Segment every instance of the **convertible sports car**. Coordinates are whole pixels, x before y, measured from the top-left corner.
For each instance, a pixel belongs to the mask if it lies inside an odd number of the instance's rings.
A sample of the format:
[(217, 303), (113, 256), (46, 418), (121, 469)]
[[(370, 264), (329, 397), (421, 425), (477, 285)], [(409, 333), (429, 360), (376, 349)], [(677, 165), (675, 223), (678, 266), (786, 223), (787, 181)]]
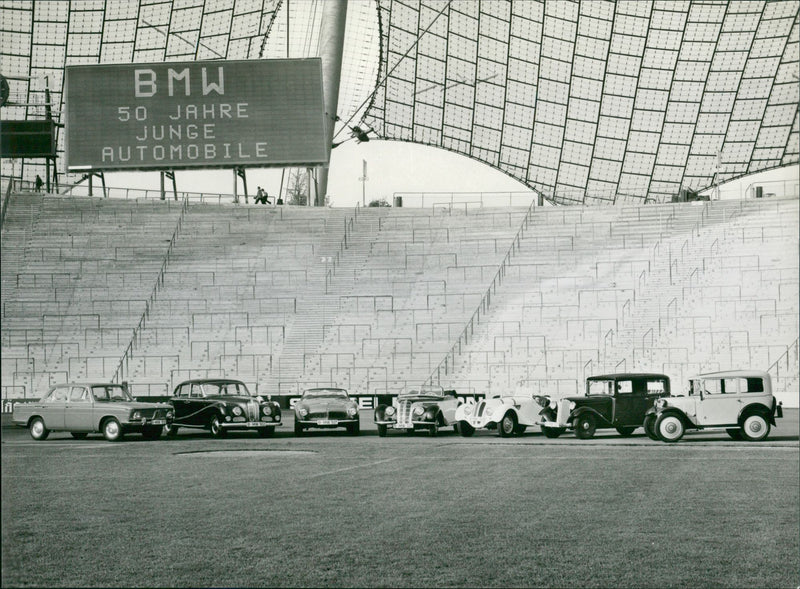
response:
[(127, 433), (141, 433), (145, 438), (156, 439), (161, 435), (163, 428), (171, 423), (173, 416), (172, 408), (168, 404), (136, 402), (123, 385), (111, 383), (67, 383), (53, 386), (37, 403), (21, 403), (14, 406), (12, 420), (17, 425), (28, 428), (34, 440), (45, 440), (51, 431), (68, 431), (75, 439), (85, 439), (89, 433), (101, 432), (107, 441), (119, 441)]
[(174, 421), (166, 427), (166, 434), (171, 437), (176, 435), (179, 427), (209, 429), (214, 437), (224, 437), (229, 430), (255, 430), (263, 437), (271, 436), (276, 428), (281, 422), (281, 410), (277, 403), (259, 396), (252, 396), (245, 384), (238, 380), (222, 378), (188, 380), (176, 386), (171, 402), (175, 413)]
[(295, 421), (294, 430), (296, 435), (302, 435), (305, 429), (312, 428), (330, 428), (345, 427), (348, 433), (352, 435), (358, 435), (360, 430), (358, 407), (356, 401), (350, 398), (346, 390), (337, 388), (313, 388), (305, 391), (295, 406)]
[(484, 399), (475, 404), (465, 404), (456, 411), (455, 419), (458, 421), (460, 434), (465, 437), (473, 435), (476, 429), (497, 429), (500, 436), (505, 437), (523, 434), (528, 427), (536, 423), (540, 407), (533, 396), (522, 394), (520, 395), (496, 396), (488, 399)]
[(422, 390), (411, 390), (400, 394), (392, 405), (382, 404), (375, 409), (374, 420), (377, 426), (379, 436), (384, 437), (389, 429), (396, 429), (411, 432), (417, 429), (426, 429), (431, 436), (436, 436), (440, 427), (451, 426), (458, 432), (458, 423), (455, 418), (456, 410), (464, 402), (457, 398), (455, 391), (444, 391), (439, 387)]

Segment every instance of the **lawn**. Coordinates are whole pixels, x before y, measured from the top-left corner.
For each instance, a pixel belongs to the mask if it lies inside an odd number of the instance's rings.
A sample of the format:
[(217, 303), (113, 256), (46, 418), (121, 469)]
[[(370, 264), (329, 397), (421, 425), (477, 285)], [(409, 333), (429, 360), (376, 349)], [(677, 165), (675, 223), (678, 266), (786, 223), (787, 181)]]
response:
[(796, 587), (799, 580), (798, 449), (794, 446), (722, 442), (669, 446), (644, 439), (640, 445), (605, 445), (602, 441), (549, 444), (540, 434), (504, 441), (492, 435), (465, 439), (446, 432), (437, 438), (398, 435), (380, 439), (372, 432), (357, 438), (321, 433), (297, 439), (286, 433), (264, 440), (244, 433), (215, 441), (204, 435), (183, 435), (172, 441), (107, 443), (97, 437), (82, 442), (54, 434), (47, 442), (33, 443), (24, 432), (4, 433), (2, 459), (2, 586), (403, 586)]

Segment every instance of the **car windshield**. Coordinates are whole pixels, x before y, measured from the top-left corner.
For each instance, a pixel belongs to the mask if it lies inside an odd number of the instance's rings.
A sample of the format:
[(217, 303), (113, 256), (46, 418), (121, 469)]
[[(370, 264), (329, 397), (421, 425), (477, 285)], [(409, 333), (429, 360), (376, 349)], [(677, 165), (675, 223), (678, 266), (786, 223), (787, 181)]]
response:
[(306, 399), (329, 398), (342, 399), (350, 399), (346, 391), (339, 389), (312, 389), (304, 391), (303, 398)]
[(589, 380), (587, 383), (587, 396), (597, 396), (601, 395), (610, 396), (614, 394), (614, 380)]
[(131, 397), (123, 387), (118, 385), (97, 385), (92, 387), (92, 393), (96, 401), (103, 402), (119, 402), (132, 401)]
[(244, 383), (235, 381), (220, 381), (218, 382), (208, 382), (203, 384), (204, 391), (207, 396), (251, 396), (249, 391)]
[(425, 399), (436, 400), (444, 398), (442, 394), (430, 391), (422, 391), (413, 390), (409, 391), (406, 391), (398, 395), (398, 399), (410, 398), (419, 399)]

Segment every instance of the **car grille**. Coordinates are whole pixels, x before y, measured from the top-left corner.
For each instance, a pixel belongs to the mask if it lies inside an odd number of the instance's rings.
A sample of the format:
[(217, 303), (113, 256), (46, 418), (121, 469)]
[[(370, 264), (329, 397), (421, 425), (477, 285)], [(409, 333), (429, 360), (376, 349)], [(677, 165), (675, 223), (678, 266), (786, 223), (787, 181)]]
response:
[(332, 419), (343, 420), (348, 418), (346, 411), (318, 411), (314, 412), (310, 412), (305, 419), (309, 420), (328, 419)]
[(570, 406), (570, 401), (567, 399), (561, 399), (557, 405), (557, 423), (562, 427), (567, 425), (567, 421), (569, 417), (570, 413), (569, 404)]
[(482, 417), (484, 412), (486, 408), (486, 402), (484, 401), (480, 401), (476, 409), (475, 415), (478, 417)]
[(408, 401), (403, 401), (398, 404), (397, 421), (398, 425), (406, 425), (411, 426), (412, 403)]
[(246, 410), (249, 421), (258, 421), (260, 416), (260, 407), (257, 401), (249, 401), (247, 404)]

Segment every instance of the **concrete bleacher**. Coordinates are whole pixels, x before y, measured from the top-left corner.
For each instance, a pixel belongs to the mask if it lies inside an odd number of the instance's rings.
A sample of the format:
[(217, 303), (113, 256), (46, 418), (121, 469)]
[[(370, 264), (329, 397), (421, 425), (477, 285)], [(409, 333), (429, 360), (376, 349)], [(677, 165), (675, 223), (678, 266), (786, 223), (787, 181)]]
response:
[(522, 389), (559, 396), (580, 391), (587, 375), (615, 371), (664, 371), (681, 387), (690, 373), (725, 368), (774, 369), (777, 389), (797, 390), (798, 272), (798, 200), (776, 200), (594, 207), (402, 208), (331, 209), (193, 204), (152, 200), (132, 201), (24, 194), (11, 198), (2, 233), (2, 383), (4, 396), (35, 396), (53, 382), (86, 378), (128, 380), (138, 395), (165, 395), (182, 379), (223, 375), (239, 377), (263, 394), (296, 394), (309, 386), (336, 385), (360, 394), (380, 394), (431, 381), (465, 393), (490, 394)]

